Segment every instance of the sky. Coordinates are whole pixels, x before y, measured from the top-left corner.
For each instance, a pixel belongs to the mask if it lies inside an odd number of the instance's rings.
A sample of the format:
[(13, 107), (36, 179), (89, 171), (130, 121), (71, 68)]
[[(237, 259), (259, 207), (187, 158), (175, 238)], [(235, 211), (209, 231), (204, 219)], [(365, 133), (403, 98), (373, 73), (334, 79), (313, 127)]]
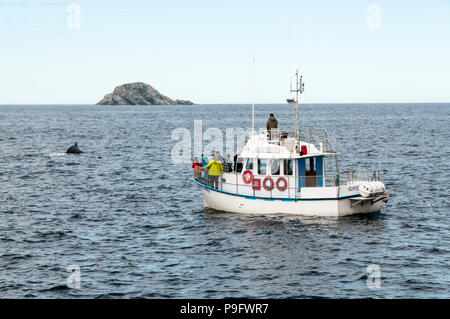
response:
[(305, 1), (301, 0), (285, 1), (234, 1), (160, 1), (30, 0), (0, 0), (0, 104), (95, 104), (118, 85), (131, 82), (146, 82), (172, 99), (188, 99), (200, 104), (231, 103), (252, 103), (254, 87), (256, 103), (284, 103), (289, 93), (289, 84), (297, 67), (305, 79), (304, 103), (393, 103), (450, 102), (450, 0), (410, 1), (395, 0), (371, 1)]

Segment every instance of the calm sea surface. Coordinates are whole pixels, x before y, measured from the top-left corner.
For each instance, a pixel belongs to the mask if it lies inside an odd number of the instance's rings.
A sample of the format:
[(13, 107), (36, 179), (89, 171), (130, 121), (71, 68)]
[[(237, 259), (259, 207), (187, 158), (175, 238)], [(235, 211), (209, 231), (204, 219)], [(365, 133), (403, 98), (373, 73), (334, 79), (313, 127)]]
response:
[[(246, 128), (250, 126), (251, 107), (247, 105), (157, 106), (0, 106), (0, 297), (55, 298), (130, 298), (134, 297), (157, 298), (261, 297), (284, 298), (335, 297), (339, 298), (450, 297), (450, 104), (303, 105), (302, 124), (327, 128), (338, 144), (341, 171), (349, 169), (379, 169), (391, 198), (380, 214), (339, 218), (272, 216), (250, 216), (203, 210), (200, 189), (192, 182), (190, 164), (173, 164), (170, 154), (177, 141), (171, 139), (171, 132), (177, 127), (188, 128), (193, 134), (194, 120), (203, 120), (203, 128)], [(256, 127), (264, 127), (268, 113), (275, 112), (281, 127), (293, 128), (293, 112), (288, 105), (257, 105)], [(81, 288), (75, 290), (67, 287), (68, 265), (79, 265)], [(369, 288), (367, 267), (372, 264), (379, 265), (381, 272), (381, 288)], [(83, 155), (64, 155), (65, 150), (77, 140)]]

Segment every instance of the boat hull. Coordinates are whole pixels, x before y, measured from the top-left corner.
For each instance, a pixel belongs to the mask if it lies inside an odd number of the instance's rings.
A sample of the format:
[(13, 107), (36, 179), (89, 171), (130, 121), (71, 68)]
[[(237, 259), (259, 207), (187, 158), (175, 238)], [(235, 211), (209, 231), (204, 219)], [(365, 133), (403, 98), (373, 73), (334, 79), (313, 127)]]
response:
[(320, 199), (269, 199), (250, 197), (224, 193), (220, 191), (204, 187), (202, 187), (203, 201), (204, 207), (207, 208), (235, 213), (250, 214), (286, 214), (312, 216), (340, 217), (349, 215), (371, 213), (380, 211), (383, 204), (383, 200), (363, 205), (352, 205), (352, 198)]

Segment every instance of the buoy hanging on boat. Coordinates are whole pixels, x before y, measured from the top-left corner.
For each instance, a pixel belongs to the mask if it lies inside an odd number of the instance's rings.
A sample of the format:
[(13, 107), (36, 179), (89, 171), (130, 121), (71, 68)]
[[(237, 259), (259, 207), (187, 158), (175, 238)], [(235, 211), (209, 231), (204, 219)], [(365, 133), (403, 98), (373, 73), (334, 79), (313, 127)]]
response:
[(385, 185), (381, 182), (379, 181), (375, 181), (377, 182), (372, 182), (364, 183), (359, 185), (359, 191), (361, 196), (364, 197), (370, 197), (376, 195), (376, 194), (385, 193), (386, 189), (385, 190)]
[(243, 181), (247, 184), (251, 183), (253, 179), (253, 174), (251, 170), (248, 169), (244, 171), (242, 175), (243, 179)]
[[(271, 191), (274, 187), (274, 183), (273, 179), (269, 176), (268, 176), (264, 178), (263, 182), (263, 186), (266, 191)], [(266, 183), (269, 182), (269, 184)]]
[[(276, 182), (276, 188), (280, 191), (285, 191), (287, 188), (287, 180), (283, 177), (279, 177)], [(281, 186), (280, 184), (281, 181)]]

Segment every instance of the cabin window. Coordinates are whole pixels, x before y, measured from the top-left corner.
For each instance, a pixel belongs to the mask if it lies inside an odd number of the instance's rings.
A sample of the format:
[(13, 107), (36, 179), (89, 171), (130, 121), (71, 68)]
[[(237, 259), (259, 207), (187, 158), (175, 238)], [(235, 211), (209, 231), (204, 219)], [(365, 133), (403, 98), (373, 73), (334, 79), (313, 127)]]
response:
[(293, 160), (283, 160), (284, 168), (284, 175), (293, 175)]
[(250, 159), (247, 159), (246, 165), (246, 169), (253, 170), (253, 159), (249, 158)]
[(258, 174), (261, 175), (266, 175), (267, 171), (267, 160), (265, 159), (258, 159)]
[(309, 158), (305, 158), (305, 172), (315, 172), (316, 170), (316, 162), (314, 157), (307, 157)]
[(305, 172), (310, 172), (310, 162), (311, 158), (305, 158)]
[(280, 160), (271, 160), (271, 175), (279, 175), (280, 173)]

